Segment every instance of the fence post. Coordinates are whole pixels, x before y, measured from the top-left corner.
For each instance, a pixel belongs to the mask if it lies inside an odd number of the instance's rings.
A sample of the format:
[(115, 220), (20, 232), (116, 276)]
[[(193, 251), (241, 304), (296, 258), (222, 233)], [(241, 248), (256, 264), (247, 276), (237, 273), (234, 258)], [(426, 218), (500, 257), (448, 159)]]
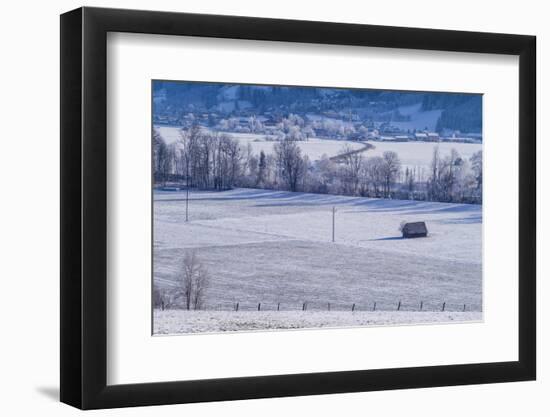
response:
[(258, 303), (258, 311), (262, 310), (261, 309), (261, 303)]
[(373, 310), (374, 311), (376, 311), (376, 307), (377, 303), (375, 302), (374, 301)]
[(445, 311), (446, 302), (443, 302), (442, 307), (442, 311)]
[(420, 311), (424, 310), (423, 309), (423, 301), (421, 301), (420, 304)]
[(353, 303), (352, 308), (352, 312), (354, 312), (355, 308), (355, 303)]
[(463, 307), (463, 312), (467, 311), (466, 310), (466, 304), (464, 304)]
[(401, 307), (401, 301), (399, 301), (398, 304), (397, 311), (399, 311)]
[(280, 301), (277, 306), (277, 311), (281, 310), (280, 309)]
[(307, 303), (305, 302), (304, 301), (302, 311), (306, 311), (307, 307)]
[(235, 311), (238, 311), (239, 309), (239, 302), (237, 302), (235, 306)]

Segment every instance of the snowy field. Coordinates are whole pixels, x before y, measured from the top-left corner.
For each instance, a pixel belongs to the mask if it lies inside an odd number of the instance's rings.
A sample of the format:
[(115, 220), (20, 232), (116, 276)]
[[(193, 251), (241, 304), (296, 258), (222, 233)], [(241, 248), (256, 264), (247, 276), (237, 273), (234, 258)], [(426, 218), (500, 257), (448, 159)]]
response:
[[(300, 141), (298, 144), (303, 154), (308, 156), (311, 161), (319, 160), (324, 155), (331, 157), (341, 154), (345, 145), (354, 150), (364, 148), (364, 144), (352, 141), (311, 138), (306, 141)], [(239, 140), (242, 150), (245, 152), (249, 143), (251, 147), (253, 154), (258, 154), (262, 151), (267, 154), (273, 154), (273, 147), (276, 142), (270, 141), (265, 141), (265, 135), (250, 134), (242, 133), (225, 133)]]
[(325, 328), (371, 326), (418, 324), (429, 324), (447, 322), (454, 323), (478, 321), (482, 320), (482, 312), (451, 312), (445, 313), (423, 312), (309, 312), (270, 311), (258, 312), (202, 311), (168, 310), (163, 311), (154, 310), (154, 334), (198, 333), (203, 332), (212, 333), (228, 331), (248, 331), (272, 329), (279, 330), (310, 328)]
[(406, 167), (413, 168), (422, 168), (427, 172), (429, 169), (433, 155), (433, 151), (436, 146), (439, 146), (439, 153), (442, 158), (450, 154), (451, 150), (454, 149), (465, 159), (469, 159), (475, 152), (482, 150), (482, 144), (441, 142), (437, 143), (433, 142), (391, 142), (369, 141), (369, 143), (375, 147), (368, 150), (365, 156), (382, 156), (385, 151), (395, 151), (399, 156), (403, 169)]
[[(194, 249), (210, 274), (210, 284), (205, 296), (206, 308), (212, 310), (231, 310), (239, 303), (240, 312), (256, 310), (259, 302), (262, 310), (282, 310), (272, 314), (299, 314), (291, 322), (293, 327), (333, 326), (332, 318), (304, 320), (302, 316), (324, 311), (338, 322), (340, 312), (349, 311), (354, 303), (357, 312), (371, 310), (375, 302), (380, 311), (395, 311), (400, 301), (402, 312), (391, 322), (404, 323), (417, 322), (418, 314), (409, 315), (405, 312), (417, 311), (422, 301), (424, 310), (441, 312), (442, 303), (446, 302), (446, 313), (436, 313), (439, 321), (446, 321), (448, 312), (462, 312), (465, 303), (467, 312), (481, 311), (482, 294), (481, 241), (482, 219), (481, 206), (335, 196), (252, 189), (237, 189), (224, 192), (191, 192), (189, 206), (189, 222), (185, 223), (185, 192), (154, 192), (154, 282), (161, 288), (173, 288), (186, 249)], [(180, 326), (199, 326), (205, 320), (229, 319), (228, 315), (208, 316), (211, 312), (161, 314), (155, 322), (155, 329), (178, 332), (180, 327), (172, 325), (177, 316), (186, 319)], [(402, 221), (426, 221), (429, 232), (428, 238), (402, 240), (398, 227)], [(331, 242), (333, 205), (336, 209), (336, 242)], [(233, 316), (228, 324), (216, 323), (219, 329), (238, 327)], [(261, 325), (245, 319), (251, 329)], [(257, 320), (273, 320), (262, 313)], [(304, 301), (308, 305), (306, 313), (301, 311)], [(360, 325), (352, 322), (345, 321), (344, 325)], [(358, 315), (357, 320), (371, 320)]]
[[(353, 150), (363, 148), (365, 144), (349, 141), (311, 138), (307, 141), (303, 141), (299, 143), (301, 149), (303, 154), (308, 156), (311, 161), (319, 160), (323, 155), (330, 157), (336, 156), (341, 153), (345, 145), (349, 145)], [(246, 152), (249, 143), (254, 154), (258, 154), (262, 151), (267, 154), (272, 154), (274, 145), (277, 142), (265, 140), (266, 135), (262, 134), (239, 133), (225, 132), (224, 133), (236, 139), (240, 142), (242, 152)], [(167, 144), (174, 143), (180, 139), (180, 128), (167, 126), (155, 126), (161, 136)]]
[(181, 131), (181, 127), (155, 125), (154, 127), (158, 132), (166, 144), (170, 145), (182, 139)]

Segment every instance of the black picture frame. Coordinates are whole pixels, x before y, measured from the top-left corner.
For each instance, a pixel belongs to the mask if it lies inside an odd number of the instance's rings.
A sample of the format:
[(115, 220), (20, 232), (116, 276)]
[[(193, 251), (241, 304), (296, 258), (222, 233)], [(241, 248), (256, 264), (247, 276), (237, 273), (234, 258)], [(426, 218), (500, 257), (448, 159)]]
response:
[[(61, 401), (82, 409), (89, 409), (276, 397), (533, 380), (536, 376), (536, 45), (534, 36), (302, 21), (83, 7), (63, 14), (61, 18), (61, 307)], [(108, 32), (120, 32), (311, 43), (514, 55), (519, 56), (519, 294), (519, 361), (403, 368), (248, 377), (107, 386), (107, 180), (106, 41)]]

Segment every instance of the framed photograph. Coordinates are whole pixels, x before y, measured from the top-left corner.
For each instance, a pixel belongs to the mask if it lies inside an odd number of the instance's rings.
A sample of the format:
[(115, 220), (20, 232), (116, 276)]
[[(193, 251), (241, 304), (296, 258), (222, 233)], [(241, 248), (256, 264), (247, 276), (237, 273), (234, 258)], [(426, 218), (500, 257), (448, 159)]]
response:
[(61, 401), (85, 409), (290, 396), (532, 380), (536, 374), (535, 37), (531, 36), (84, 7), (61, 15)]

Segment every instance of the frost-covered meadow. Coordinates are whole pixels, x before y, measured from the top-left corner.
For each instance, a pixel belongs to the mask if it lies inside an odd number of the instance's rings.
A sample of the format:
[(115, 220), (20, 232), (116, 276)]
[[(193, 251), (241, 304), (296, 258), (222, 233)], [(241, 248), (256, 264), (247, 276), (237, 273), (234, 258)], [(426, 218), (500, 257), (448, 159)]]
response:
[[(299, 146), (303, 154), (308, 156), (311, 161), (315, 161), (320, 159), (325, 155), (328, 157), (332, 157), (341, 153), (343, 148), (346, 146), (353, 150), (357, 150), (365, 147), (365, 145), (354, 141), (325, 139), (319, 138), (310, 138), (306, 141), (300, 142)], [(231, 137), (238, 139), (244, 152), (249, 144), (253, 153), (258, 154), (262, 151), (267, 154), (274, 154), (273, 146), (278, 142), (265, 140), (265, 135), (261, 135), (240, 133), (229, 133)]]
[[(299, 146), (303, 154), (308, 156), (311, 161), (319, 160), (324, 154), (328, 157), (332, 157), (341, 153), (345, 145), (354, 150), (364, 148), (365, 145), (354, 141), (325, 139), (317, 138), (311, 138), (306, 141), (300, 142)], [(258, 154), (262, 151), (268, 154), (272, 154), (274, 145), (278, 142), (274, 140), (266, 140), (266, 135), (261, 134), (243, 133), (224, 132), (224, 134), (238, 140), (240, 144), (242, 152), (246, 152), (249, 145), (253, 154)], [(161, 136), (167, 144), (172, 144), (181, 139), (181, 128), (169, 126), (155, 126)]]
[(194, 333), (211, 333), (227, 331), (283, 330), (307, 328), (326, 328), (372, 326), (445, 323), (455, 323), (481, 321), (482, 317), (482, 312), (425, 312), (379, 311), (371, 312), (357, 311), (352, 313), (348, 311), (259, 311), (218, 311), (154, 310), (154, 334)]
[(368, 141), (373, 147), (368, 150), (368, 156), (382, 156), (385, 151), (394, 151), (399, 155), (403, 169), (407, 167), (410, 169), (423, 169), (428, 172), (433, 157), (434, 147), (438, 147), (440, 154), (447, 155), (454, 149), (459, 153), (462, 158), (469, 159), (477, 152), (482, 150), (482, 143), (465, 143), (443, 142), (396, 142)]
[(483, 172), (482, 95), (442, 92), (383, 90), (153, 80), (152, 84), (153, 278), (154, 333), (161, 334), (477, 321), (482, 319), (482, 232)]
[[(185, 222), (186, 192), (154, 191), (154, 284), (167, 290), (175, 286), (185, 252), (193, 248), (210, 275), (209, 284), (204, 296), (204, 311), (180, 310), (154, 311), (154, 333), (167, 333), (285, 328), (322, 327), (480, 320), (482, 307), (482, 209), (480, 205), (441, 203), (339, 196), (250, 189), (235, 189), (228, 191), (191, 191), (189, 203), (189, 221)], [(426, 221), (429, 237), (417, 239), (402, 239), (398, 227), (402, 221)], [(334, 244), (332, 240), (332, 207), (336, 207)], [(421, 302), (424, 312), (418, 312)], [(234, 311), (237, 302), (239, 311)]]

